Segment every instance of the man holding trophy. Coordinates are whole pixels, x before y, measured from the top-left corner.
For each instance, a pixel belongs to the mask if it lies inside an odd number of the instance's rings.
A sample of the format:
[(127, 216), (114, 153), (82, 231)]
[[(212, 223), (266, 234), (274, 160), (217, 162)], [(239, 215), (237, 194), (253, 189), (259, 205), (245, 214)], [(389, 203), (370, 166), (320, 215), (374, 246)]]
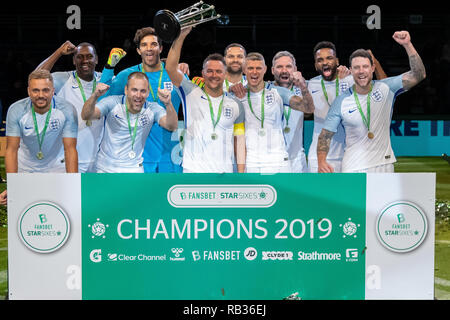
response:
[(176, 14), (166, 10), (160, 10), (155, 17), (155, 29), (164, 41), (173, 41), (166, 62), (166, 69), (174, 85), (182, 98), (186, 132), (184, 138), (183, 161), (183, 172), (188, 173), (193, 172), (214, 173), (233, 172), (233, 162), (235, 157), (238, 165), (238, 172), (245, 172), (245, 147), (244, 124), (244, 113), (242, 104), (223, 90), (226, 69), (224, 57), (218, 53), (209, 55), (203, 62), (202, 75), (204, 79), (204, 87), (200, 88), (184, 77), (177, 67), (180, 57), (182, 46), (185, 39), (195, 25), (221, 17), (215, 14), (214, 7), (200, 2)]

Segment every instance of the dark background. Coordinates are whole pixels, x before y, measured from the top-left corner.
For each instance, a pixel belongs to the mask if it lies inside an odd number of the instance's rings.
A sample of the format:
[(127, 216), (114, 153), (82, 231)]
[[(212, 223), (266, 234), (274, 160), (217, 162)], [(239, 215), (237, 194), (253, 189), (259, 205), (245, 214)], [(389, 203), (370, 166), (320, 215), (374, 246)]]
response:
[[(265, 79), (272, 80), (270, 69), (273, 55), (279, 50), (289, 50), (296, 58), (298, 67), (306, 79), (316, 76), (312, 50), (317, 41), (327, 40), (335, 43), (341, 64), (348, 65), (348, 56), (357, 48), (371, 49), (389, 77), (409, 71), (409, 61), (404, 49), (393, 40), (392, 36), (395, 31), (406, 30), (410, 32), (413, 44), (423, 59), (427, 72), (427, 79), (409, 92), (398, 97), (395, 104), (393, 118), (450, 119), (450, 13), (444, 2), (426, 1), (399, 5), (391, 2), (305, 1), (268, 1), (206, 0), (207, 3), (215, 5), (218, 13), (229, 16), (229, 25), (221, 25), (213, 21), (196, 27), (187, 38), (182, 54), (181, 60), (189, 64), (192, 77), (200, 74), (202, 61), (209, 54), (215, 52), (222, 53), (228, 43), (237, 42), (245, 46), (248, 52), (257, 51), (263, 54), (269, 68)], [(98, 1), (22, 2), (3, 4), (0, 13), (0, 48), (2, 55), (0, 63), (0, 100), (3, 106), (3, 120), (10, 104), (26, 96), (27, 76), (42, 61), (68, 39), (75, 44), (86, 41), (95, 44), (99, 57), (97, 71), (101, 71), (112, 47), (122, 47), (129, 53), (116, 68), (116, 72), (140, 62), (140, 58), (136, 52), (132, 40), (137, 29), (146, 26), (152, 26), (154, 14), (160, 9), (168, 9), (175, 12), (191, 5), (196, 1), (128, 1), (112, 2)], [(365, 22), (369, 14), (365, 12), (370, 4), (377, 4), (381, 10), (381, 30), (369, 30)], [(67, 6), (77, 4), (81, 10), (81, 30), (70, 30), (65, 26), (70, 14), (66, 13)], [(65, 71), (74, 69), (71, 58), (67, 56), (60, 59), (52, 71)], [(170, 44), (165, 42), (162, 57), (167, 55)]]

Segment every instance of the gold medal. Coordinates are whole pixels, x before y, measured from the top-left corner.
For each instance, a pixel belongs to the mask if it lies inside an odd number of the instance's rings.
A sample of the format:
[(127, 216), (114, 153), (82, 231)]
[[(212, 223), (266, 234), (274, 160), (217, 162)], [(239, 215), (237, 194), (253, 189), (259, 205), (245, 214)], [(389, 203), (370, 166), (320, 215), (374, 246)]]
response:
[(215, 140), (219, 137), (218, 136), (216, 133), (212, 133), (211, 135), (211, 139), (214, 140)]
[(369, 139), (373, 139), (374, 138), (374, 134), (372, 132), (368, 132), (368, 137)]
[(262, 137), (266, 135), (266, 132), (264, 128), (260, 128), (258, 131), (258, 135)]
[(92, 125), (92, 121), (90, 120), (86, 120), (86, 126), (88, 126), (88, 127)]
[(289, 133), (290, 132), (290, 128), (287, 126), (286, 126), (283, 131), (285, 132), (283, 133)]
[(42, 160), (44, 157), (43, 153), (41, 152), (43, 151), (39, 151), (36, 155), (36, 156), (38, 160)]

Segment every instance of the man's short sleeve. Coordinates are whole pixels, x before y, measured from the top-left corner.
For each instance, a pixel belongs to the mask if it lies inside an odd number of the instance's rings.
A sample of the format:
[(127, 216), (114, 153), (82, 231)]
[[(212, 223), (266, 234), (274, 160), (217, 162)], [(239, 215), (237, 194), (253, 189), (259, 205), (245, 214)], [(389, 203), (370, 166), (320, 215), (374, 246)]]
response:
[(166, 116), (166, 110), (156, 102), (149, 102), (150, 106), (149, 106), (154, 114), (155, 118), (155, 122), (159, 124), (160, 119), (165, 116)]
[(52, 74), (54, 87), (55, 89), (55, 94), (58, 94), (59, 92), (70, 77), (70, 72), (53, 72)]
[(389, 77), (378, 81), (385, 83), (390, 89), (394, 94), (396, 96), (406, 91), (403, 87), (402, 75), (397, 75), (399, 76)]
[(295, 94), (290, 90), (286, 88), (278, 86), (273, 86), (273, 88), (277, 90), (278, 93), (282, 99), (284, 105), (289, 106), (290, 104), (290, 100)]
[(97, 102), (95, 106), (96, 107), (99, 109), (102, 115), (102, 116), (106, 116), (117, 104), (120, 96), (109, 96)]
[(78, 132), (78, 118), (76, 109), (71, 103), (67, 102), (63, 105), (66, 107), (62, 110), (66, 118), (65, 124), (63, 129), (62, 136), (64, 138), (77, 138)]
[(17, 102), (15, 103), (9, 107), (7, 114), (6, 121), (6, 136), (9, 136), (20, 137), (21, 135), (20, 120), (24, 113), (24, 106), (21, 102)]
[(341, 108), (342, 102), (345, 97), (345, 95), (341, 95), (335, 99), (330, 108), (325, 119), (323, 129), (336, 133), (338, 129), (338, 127), (342, 120), (341, 112)]

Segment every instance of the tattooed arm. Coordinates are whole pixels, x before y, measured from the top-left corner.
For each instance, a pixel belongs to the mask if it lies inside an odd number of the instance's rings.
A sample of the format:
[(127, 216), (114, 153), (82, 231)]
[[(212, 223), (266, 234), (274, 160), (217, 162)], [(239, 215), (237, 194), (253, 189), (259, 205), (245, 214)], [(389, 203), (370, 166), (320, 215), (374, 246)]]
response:
[(402, 75), (403, 88), (407, 91), (416, 85), (426, 77), (426, 73), (424, 65), (421, 58), (412, 44), (409, 32), (405, 31), (399, 31), (394, 33), (393, 37), (395, 41), (404, 47), (408, 55), (411, 70), (407, 72)]
[(300, 71), (296, 71), (293, 75), (293, 84), (301, 89), (302, 97), (294, 96), (290, 99), (290, 107), (296, 110), (302, 111), (307, 114), (310, 114), (314, 112), (314, 103), (311, 95), (307, 87), (306, 82), (302, 75)]
[(334, 169), (326, 160), (327, 155), (329, 151), (331, 140), (333, 136), (335, 133), (331, 131), (325, 130), (327, 129), (322, 129), (318, 139), (317, 148), (318, 168), (318, 172), (321, 173), (330, 173), (334, 172)]

